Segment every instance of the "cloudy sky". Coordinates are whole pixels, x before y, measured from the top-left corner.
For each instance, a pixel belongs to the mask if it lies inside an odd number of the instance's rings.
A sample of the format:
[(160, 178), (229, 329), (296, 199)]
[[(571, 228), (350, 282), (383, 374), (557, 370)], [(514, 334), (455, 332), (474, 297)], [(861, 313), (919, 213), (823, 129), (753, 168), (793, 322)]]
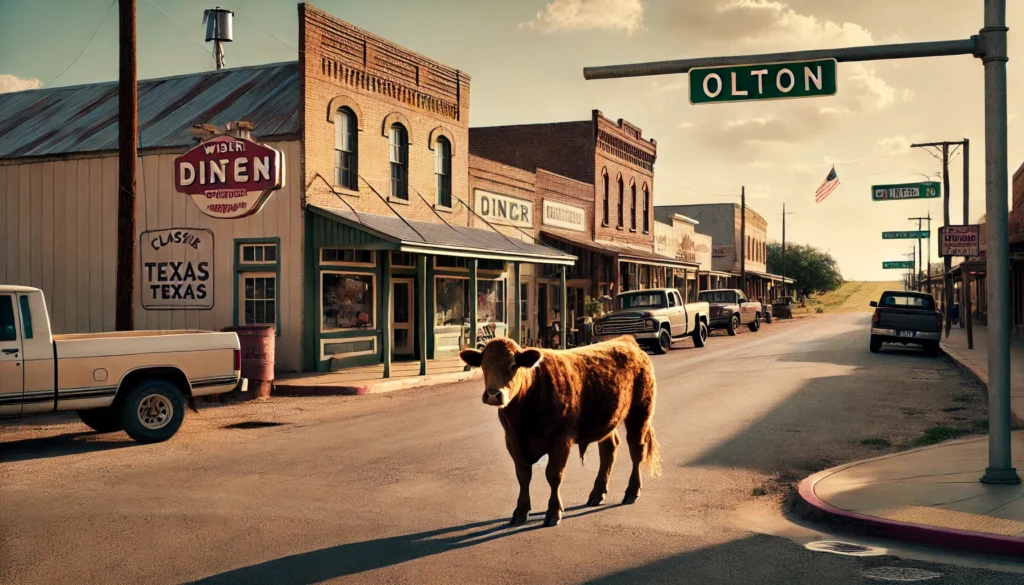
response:
[[(981, 62), (968, 56), (840, 65), (838, 92), (835, 97), (739, 104), (689, 105), (686, 75), (585, 82), (583, 66), (706, 56), (898, 42), (967, 38), (982, 26), (982, 1), (957, 0), (515, 0), (319, 0), (314, 4), (339, 17), (472, 75), (472, 126), (586, 119), (595, 107), (611, 118), (626, 118), (659, 142), (655, 195), (658, 204), (738, 201), (739, 186), (746, 185), (749, 205), (768, 219), (770, 238), (781, 238), (781, 207), (788, 206), (787, 239), (831, 249), (848, 279), (899, 279), (894, 271), (881, 271), (881, 261), (897, 259), (913, 245), (910, 241), (882, 242), (880, 231), (915, 228), (906, 218), (930, 213), (941, 221), (940, 201), (870, 202), (870, 185), (938, 178), (942, 165), (925, 151), (909, 148), (910, 142), (971, 139), (971, 220), (984, 212), (983, 77)], [(117, 15), (109, 0), (0, 0), (0, 91), (114, 80), (117, 72)], [(138, 0), (139, 77), (148, 78), (213, 69), (212, 58), (202, 39), (201, 12), (214, 4), (200, 0)], [(296, 3), (266, 0), (220, 0), (221, 5), (236, 11), (235, 42), (226, 47), (228, 67), (297, 59)], [(1010, 173), (1024, 162), (1024, 128), (1015, 124), (1024, 111), (1024, 82), (1013, 66), (1024, 54), (1014, 30), (1010, 30)], [(952, 221), (962, 222), (962, 158), (951, 164)], [(822, 204), (814, 204), (814, 192), (834, 163), (842, 185)], [(1024, 25), (1024, 2), (1009, 1), (1008, 25)]]

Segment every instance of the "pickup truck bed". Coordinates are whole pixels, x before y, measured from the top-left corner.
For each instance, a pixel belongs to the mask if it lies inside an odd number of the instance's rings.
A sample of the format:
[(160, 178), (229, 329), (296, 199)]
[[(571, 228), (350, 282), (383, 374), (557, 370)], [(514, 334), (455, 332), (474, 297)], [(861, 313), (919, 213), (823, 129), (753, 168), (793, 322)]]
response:
[(934, 300), (931, 294), (906, 291), (885, 291), (879, 301), (870, 303), (875, 309), (872, 319), (870, 345), (870, 350), (877, 353), (884, 343), (894, 343), (920, 345), (931, 354), (938, 354), (941, 337), (942, 315), (935, 308)]

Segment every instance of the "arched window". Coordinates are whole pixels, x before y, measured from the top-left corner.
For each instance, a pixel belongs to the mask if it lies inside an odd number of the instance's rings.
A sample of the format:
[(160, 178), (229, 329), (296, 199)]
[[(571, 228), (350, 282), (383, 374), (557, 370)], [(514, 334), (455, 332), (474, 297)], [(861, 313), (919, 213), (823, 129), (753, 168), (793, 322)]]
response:
[(357, 142), (357, 121), (354, 112), (346, 107), (342, 107), (336, 113), (334, 118), (335, 132), (335, 182), (338, 186), (352, 190), (358, 190)]
[(630, 231), (636, 231), (637, 225), (637, 191), (635, 183), (630, 185), (631, 191), (631, 197), (630, 220)]
[(620, 174), (617, 181), (618, 185), (617, 223), (618, 228), (624, 227), (624, 183)]
[(407, 130), (400, 124), (396, 123), (391, 126), (389, 135), (391, 178), (391, 196), (399, 199), (408, 200), (408, 137)]
[(650, 229), (650, 197), (648, 187), (645, 183), (643, 187), (643, 233), (649, 233)]
[(445, 136), (441, 136), (437, 139), (435, 151), (435, 171), (437, 190), (437, 203), (442, 206), (448, 207), (452, 207), (451, 158), (452, 154), (451, 149), (451, 143)]
[(607, 226), (609, 225), (609, 201), (610, 197), (609, 192), (609, 178), (607, 168), (602, 171), (603, 177), (603, 216), (602, 225)]

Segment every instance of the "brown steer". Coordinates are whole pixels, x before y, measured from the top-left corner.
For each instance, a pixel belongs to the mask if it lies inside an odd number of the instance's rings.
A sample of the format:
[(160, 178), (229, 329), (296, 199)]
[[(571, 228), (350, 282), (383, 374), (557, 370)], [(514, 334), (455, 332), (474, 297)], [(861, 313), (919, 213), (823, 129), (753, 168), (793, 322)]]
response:
[(658, 447), (651, 422), (655, 405), (655, 380), (651, 361), (632, 336), (625, 336), (601, 343), (566, 351), (524, 349), (510, 339), (499, 338), (489, 341), (482, 351), (467, 349), (460, 353), (461, 359), (470, 366), (482, 368), (485, 386), (482, 402), (499, 408), (499, 419), (505, 430), (506, 445), (515, 465), (521, 491), (510, 524), (514, 526), (525, 523), (531, 507), (529, 487), (533, 465), (545, 454), (549, 456), (546, 472), (551, 491), (544, 526), (559, 524), (563, 510), (559, 489), (573, 442), (578, 443), (581, 459), (589, 443), (599, 444), (600, 468), (587, 504), (596, 507), (605, 497), (619, 439), (616, 428), (624, 421), (633, 468), (623, 502), (630, 505), (638, 497), (641, 487), (640, 464), (645, 461), (655, 475), (660, 473)]

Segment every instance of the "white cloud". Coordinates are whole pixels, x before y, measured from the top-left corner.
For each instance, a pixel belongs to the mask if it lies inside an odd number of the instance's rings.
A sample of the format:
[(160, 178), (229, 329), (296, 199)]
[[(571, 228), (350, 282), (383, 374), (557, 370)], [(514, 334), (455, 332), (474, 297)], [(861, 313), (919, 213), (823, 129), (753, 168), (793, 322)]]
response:
[(644, 7), (641, 0), (552, 0), (532, 21), (520, 23), (520, 27), (547, 33), (575, 30), (599, 30), (622, 31), (631, 34), (643, 28)]
[(745, 21), (743, 29), (749, 31), (741, 40), (749, 46), (769, 46), (776, 49), (793, 48), (825, 48), (843, 46), (874, 45), (874, 39), (869, 31), (856, 23), (846, 22), (839, 23), (829, 20), (821, 20), (812, 15), (798, 13), (783, 2), (767, 0), (733, 0), (717, 8), (718, 12), (733, 19), (739, 18)]
[(896, 135), (898, 136), (883, 138), (878, 140), (877, 144), (880, 150), (887, 154), (901, 154), (909, 151), (911, 142), (903, 135)]
[(0, 74), (0, 93), (14, 92), (41, 88), (43, 84), (40, 79), (36, 78), (23, 79), (10, 74)]
[[(868, 108), (880, 110), (891, 107), (896, 102), (897, 90), (877, 75), (874, 68), (860, 63), (851, 65), (851, 73), (848, 78), (854, 87), (862, 104)], [(914, 96), (912, 91), (906, 90), (899, 93), (901, 101), (909, 101)]]

